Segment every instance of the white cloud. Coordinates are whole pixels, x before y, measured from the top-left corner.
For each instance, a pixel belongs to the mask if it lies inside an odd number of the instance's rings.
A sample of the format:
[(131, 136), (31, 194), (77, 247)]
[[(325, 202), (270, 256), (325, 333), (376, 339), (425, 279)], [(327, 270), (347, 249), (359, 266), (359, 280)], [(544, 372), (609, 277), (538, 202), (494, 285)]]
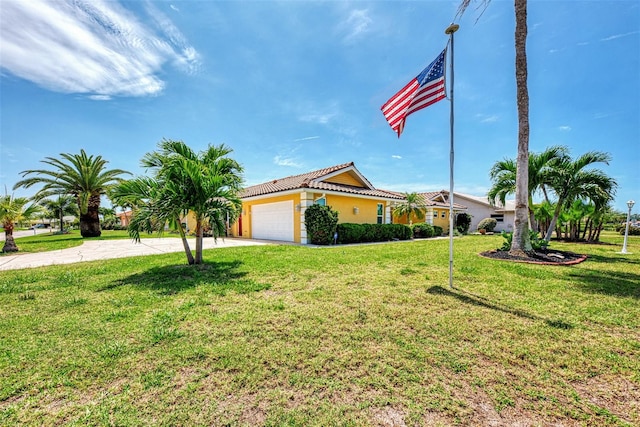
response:
[(162, 35), (142, 23), (133, 13), (114, 1), (86, 0), (48, 2), (44, 0), (17, 1), (13, 0), (3, 0), (0, 18), (0, 39), (2, 43), (2, 68), (12, 74), (56, 92), (89, 94), (92, 99), (104, 100), (114, 96), (143, 96), (156, 95), (163, 90), (165, 83), (157, 75), (165, 63), (173, 63), (188, 71), (193, 71), (198, 63), (198, 54), (169, 20), (151, 6), (146, 9)]
[(370, 18), (368, 10), (364, 9), (362, 10), (355, 10), (351, 11), (348, 17), (340, 26), (342, 31), (347, 33), (346, 34), (343, 39), (347, 43), (355, 41), (355, 39), (359, 38), (371, 30), (372, 19)]
[(609, 41), (624, 37), (625, 37), (633, 35), (638, 34), (640, 31), (634, 31), (626, 33), (612, 35), (605, 38), (602, 38), (601, 41)]
[(170, 4), (170, 8), (175, 11), (178, 12), (180, 12), (180, 9), (174, 5), (172, 4)]
[(391, 157), (394, 159), (402, 159), (402, 156), (398, 155), (392, 155)]
[(294, 142), (299, 142), (313, 140), (321, 138), (318, 136), (309, 136), (311, 137), (306, 137), (295, 139)]
[(491, 123), (496, 122), (499, 120), (499, 116), (497, 115), (476, 114), (476, 116), (480, 121), (482, 123)]
[(571, 131), (572, 128), (570, 126), (564, 125), (563, 126), (559, 126), (559, 130), (564, 131)]
[(279, 166), (285, 166), (299, 168), (303, 166), (301, 164), (296, 162), (295, 159), (284, 157), (279, 155), (274, 157), (273, 162), (275, 164)]

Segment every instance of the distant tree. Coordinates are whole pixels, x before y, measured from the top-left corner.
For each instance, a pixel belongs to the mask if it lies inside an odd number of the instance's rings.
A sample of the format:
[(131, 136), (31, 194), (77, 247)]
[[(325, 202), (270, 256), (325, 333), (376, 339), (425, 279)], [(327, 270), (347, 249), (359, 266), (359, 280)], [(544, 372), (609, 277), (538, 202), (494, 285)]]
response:
[(73, 196), (78, 206), (80, 214), (80, 229), (82, 237), (97, 237), (101, 235), (99, 214), (100, 200), (101, 196), (106, 194), (110, 187), (122, 180), (119, 175), (130, 173), (120, 169), (106, 169), (107, 161), (100, 156), (89, 156), (82, 149), (79, 154), (60, 153), (61, 159), (47, 157), (41, 162), (51, 166), (52, 170), (44, 169), (27, 170), (20, 173), (24, 179), (15, 184), (14, 189), (20, 187), (29, 188), (37, 184), (44, 184), (34, 197), (37, 200), (62, 194)]
[(53, 216), (57, 217), (60, 222), (60, 233), (64, 232), (64, 215), (77, 215), (78, 211), (78, 207), (74, 197), (67, 195), (61, 195), (54, 199), (45, 199), (39, 202), (44, 208), (51, 212)]
[(412, 216), (414, 216), (418, 219), (424, 219), (424, 213), (427, 208), (427, 204), (423, 196), (415, 192), (410, 193), (404, 193), (405, 199), (397, 204), (394, 208), (392, 212), (395, 217), (401, 217), (406, 216), (410, 227), (412, 224)]
[(28, 204), (31, 200), (28, 198), (20, 197), (16, 198), (11, 195), (6, 194), (0, 197), (0, 222), (2, 223), (5, 233), (5, 241), (2, 252), (15, 252), (19, 251), (14, 239), (13, 234), (15, 224), (21, 221), (28, 220), (31, 216), (39, 211), (40, 207), (36, 203)]

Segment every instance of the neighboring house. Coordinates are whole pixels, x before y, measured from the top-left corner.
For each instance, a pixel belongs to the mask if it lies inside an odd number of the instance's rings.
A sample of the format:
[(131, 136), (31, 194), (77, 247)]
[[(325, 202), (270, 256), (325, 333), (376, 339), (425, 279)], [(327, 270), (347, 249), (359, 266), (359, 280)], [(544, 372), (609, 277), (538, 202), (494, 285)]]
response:
[[(417, 193), (424, 198), (427, 208), (423, 213), (422, 219), (412, 214), (411, 221), (412, 224), (421, 223), (426, 223), (441, 227), (445, 233), (448, 233), (449, 227), (449, 214), (450, 206), (448, 198), (448, 192), (442, 191), (438, 192), (431, 192)], [(454, 198), (454, 214), (466, 212), (467, 207), (459, 203)], [(409, 224), (408, 217), (406, 215), (399, 217), (394, 217), (394, 222), (405, 224)], [(404, 199), (404, 193), (395, 193), (401, 195)]]
[(132, 211), (130, 210), (126, 210), (128, 211), (121, 212), (116, 214), (119, 220), (119, 224), (123, 227), (128, 227), (129, 224), (132, 216)]
[[(495, 218), (497, 222), (496, 227), (494, 231), (498, 232), (503, 231), (513, 231), (513, 226), (515, 219), (515, 200), (507, 200), (505, 206), (500, 205), (492, 206), (489, 202), (487, 196), (475, 196), (454, 192), (454, 203), (460, 202), (467, 206), (467, 213), (471, 215), (472, 219), (469, 231), (472, 232), (477, 230), (478, 223), (483, 219), (488, 218)], [(440, 192), (448, 195), (448, 191), (443, 191)]]
[(282, 178), (245, 188), (241, 194), (242, 204), (242, 213), (239, 219), (230, 229), (230, 234), (237, 237), (294, 242), (306, 244), (308, 241), (304, 219), (306, 208), (314, 204), (326, 205), (339, 212), (339, 223), (392, 223), (391, 211), (395, 203), (404, 199), (402, 194), (376, 189), (357, 169), (352, 162), (298, 175)]

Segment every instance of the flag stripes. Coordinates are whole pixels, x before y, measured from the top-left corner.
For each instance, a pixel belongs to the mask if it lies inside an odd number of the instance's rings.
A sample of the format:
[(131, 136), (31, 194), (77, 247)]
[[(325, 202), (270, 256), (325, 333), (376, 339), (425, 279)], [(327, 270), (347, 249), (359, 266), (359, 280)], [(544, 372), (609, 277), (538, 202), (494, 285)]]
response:
[(416, 77), (384, 104), (381, 109), (386, 119), (393, 130), (400, 136), (404, 128), (406, 118), (411, 114), (446, 98), (444, 71), (444, 67), (446, 48), (437, 58)]

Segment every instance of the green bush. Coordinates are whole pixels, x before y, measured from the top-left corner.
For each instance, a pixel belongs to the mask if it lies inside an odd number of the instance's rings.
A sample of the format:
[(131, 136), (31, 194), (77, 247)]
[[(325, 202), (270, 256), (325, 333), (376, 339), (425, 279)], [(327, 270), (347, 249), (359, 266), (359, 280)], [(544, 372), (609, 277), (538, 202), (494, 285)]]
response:
[(330, 245), (333, 241), (334, 233), (335, 233), (338, 221), (338, 213), (334, 211), (328, 206), (323, 206), (314, 204), (305, 210), (305, 224), (310, 243), (320, 245)]
[(460, 213), (456, 215), (455, 220), (455, 225), (457, 229), (460, 233), (464, 234), (468, 233), (470, 226), (472, 218), (470, 214), (464, 213)]
[[(629, 230), (628, 235), (640, 235), (640, 227), (633, 226), (629, 226)], [(618, 232), (622, 235), (624, 235), (626, 231), (626, 225), (622, 225), (620, 231)]]
[(442, 236), (443, 234), (443, 228), (439, 226), (435, 226), (435, 225), (433, 226), (434, 232), (433, 236), (436, 237)]
[(407, 240), (411, 238), (412, 231), (408, 226), (401, 224), (362, 224), (344, 223), (337, 225), (338, 239), (338, 243), (344, 244), (353, 243), (378, 242), (396, 240)]
[(497, 220), (493, 218), (486, 218), (482, 220), (478, 224), (477, 228), (478, 230), (483, 229), (487, 231), (488, 232), (493, 232), (497, 224)]
[(425, 223), (417, 223), (412, 225), (413, 235), (416, 238), (429, 238), (434, 236), (434, 228), (431, 224)]
[[(549, 246), (549, 242), (540, 237), (540, 235), (537, 231), (533, 230), (529, 230), (531, 244), (533, 250), (544, 250)], [(513, 233), (511, 232), (501, 231), (501, 236), (506, 240), (503, 243), (502, 247), (497, 250), (501, 251), (510, 251), (513, 237)]]

